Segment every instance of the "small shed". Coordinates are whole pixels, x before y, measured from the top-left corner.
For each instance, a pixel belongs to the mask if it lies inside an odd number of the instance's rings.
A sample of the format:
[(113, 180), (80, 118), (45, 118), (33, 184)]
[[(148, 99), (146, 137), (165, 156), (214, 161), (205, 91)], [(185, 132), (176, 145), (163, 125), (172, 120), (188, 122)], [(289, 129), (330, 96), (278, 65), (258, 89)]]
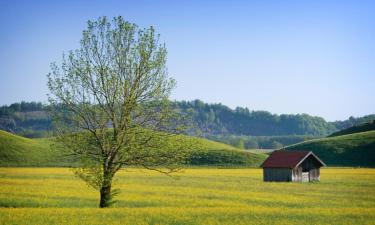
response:
[(265, 160), (261, 166), (263, 169), (263, 177), (264, 181), (295, 182), (301, 182), (320, 181), (320, 167), (326, 166), (324, 162), (316, 156), (313, 152), (309, 151), (293, 151), (279, 150), (271, 153), (271, 155)]

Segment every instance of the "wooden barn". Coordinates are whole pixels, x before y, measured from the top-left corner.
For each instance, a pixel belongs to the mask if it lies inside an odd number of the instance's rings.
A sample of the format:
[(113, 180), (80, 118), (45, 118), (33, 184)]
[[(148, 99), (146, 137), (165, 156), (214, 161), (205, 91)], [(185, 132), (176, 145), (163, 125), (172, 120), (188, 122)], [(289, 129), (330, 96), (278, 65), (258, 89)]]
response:
[(295, 182), (301, 182), (320, 181), (320, 167), (325, 166), (325, 163), (316, 156), (313, 152), (309, 151), (291, 151), (279, 150), (273, 152), (263, 163), (261, 166), (263, 169), (263, 177), (264, 181)]

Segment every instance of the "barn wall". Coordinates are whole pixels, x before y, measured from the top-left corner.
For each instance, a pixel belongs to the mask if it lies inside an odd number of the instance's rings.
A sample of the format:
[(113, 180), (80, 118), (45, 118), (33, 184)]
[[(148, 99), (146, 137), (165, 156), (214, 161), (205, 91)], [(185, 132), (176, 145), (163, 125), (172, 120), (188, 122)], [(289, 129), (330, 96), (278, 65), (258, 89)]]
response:
[(310, 177), (310, 181), (319, 181), (320, 179), (320, 170), (319, 168), (315, 168), (310, 170), (310, 175), (309, 173)]
[[(311, 168), (307, 171), (309, 174), (309, 181), (319, 181), (320, 179), (320, 169), (318, 168)], [(297, 182), (302, 182), (302, 177), (303, 169), (301, 166), (294, 169), (293, 168), (292, 177), (292, 181)]]
[(263, 175), (264, 181), (284, 181), (284, 182), (288, 181), (292, 181), (292, 169), (284, 168), (263, 168)]
[(294, 169), (293, 168), (292, 175), (292, 181), (297, 182), (302, 182), (302, 167), (298, 167)]
[(319, 161), (315, 160), (317, 159), (311, 155), (301, 163), (300, 167), (302, 167), (302, 172), (307, 172), (309, 173), (308, 178), (309, 176), (309, 181), (319, 181), (320, 179), (320, 169), (321, 165)]

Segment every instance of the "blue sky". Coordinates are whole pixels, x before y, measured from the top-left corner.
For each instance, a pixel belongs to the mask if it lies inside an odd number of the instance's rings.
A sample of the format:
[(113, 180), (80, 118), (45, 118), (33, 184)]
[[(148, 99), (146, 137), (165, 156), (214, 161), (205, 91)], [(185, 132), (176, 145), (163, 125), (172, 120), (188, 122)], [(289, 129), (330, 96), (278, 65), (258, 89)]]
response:
[(105, 16), (111, 17), (119, 15), (141, 27), (154, 26), (168, 47), (168, 73), (177, 80), (177, 86), (172, 95), (172, 99), (183, 100), (199, 99), (211, 103), (222, 103), (233, 108), (237, 106), (247, 107), (251, 110), (265, 110), (275, 113), (306, 113), (317, 116), (321, 116), (330, 121), (344, 119), (350, 116), (361, 116), (375, 112), (375, 1), (329, 1), (177, 1), (29, 1), (1, 0), (0, 5), (0, 104), (8, 104), (19, 101), (46, 101), (46, 77), (51, 62), (55, 61), (59, 62), (64, 51), (78, 48), (82, 30), (86, 27), (87, 20)]

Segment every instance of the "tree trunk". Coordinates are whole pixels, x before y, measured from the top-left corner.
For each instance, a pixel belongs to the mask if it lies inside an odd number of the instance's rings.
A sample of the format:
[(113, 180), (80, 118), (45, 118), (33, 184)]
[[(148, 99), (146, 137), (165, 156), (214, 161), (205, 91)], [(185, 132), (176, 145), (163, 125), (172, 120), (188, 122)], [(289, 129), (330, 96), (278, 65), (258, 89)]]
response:
[(105, 208), (110, 206), (110, 200), (111, 188), (111, 184), (107, 184), (107, 185), (101, 187), (100, 192), (100, 208)]

